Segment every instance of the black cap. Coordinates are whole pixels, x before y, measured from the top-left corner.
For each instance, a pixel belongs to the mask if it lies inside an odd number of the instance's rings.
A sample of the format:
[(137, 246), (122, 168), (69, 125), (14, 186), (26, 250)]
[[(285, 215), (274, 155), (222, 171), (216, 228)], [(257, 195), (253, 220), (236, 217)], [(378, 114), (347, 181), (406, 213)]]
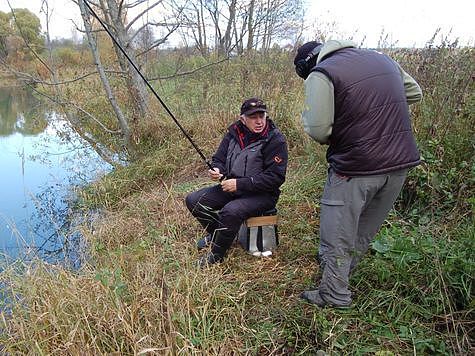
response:
[(245, 115), (248, 116), (254, 113), (259, 112), (267, 112), (267, 108), (264, 102), (260, 99), (256, 97), (254, 97), (244, 101), (241, 107), (241, 115)]

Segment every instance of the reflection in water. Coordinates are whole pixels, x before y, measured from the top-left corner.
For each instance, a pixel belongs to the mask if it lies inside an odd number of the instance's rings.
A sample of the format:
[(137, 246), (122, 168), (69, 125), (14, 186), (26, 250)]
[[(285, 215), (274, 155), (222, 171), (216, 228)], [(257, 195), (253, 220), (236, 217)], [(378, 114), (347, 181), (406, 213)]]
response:
[(73, 187), (87, 183), (111, 169), (69, 127), (67, 123), (27, 93), (0, 89), (0, 244), (0, 253), (4, 253), (7, 259), (30, 259), (38, 256), (51, 262), (63, 261), (77, 268), (85, 254), (85, 246), (80, 234), (74, 227), (79, 223), (84, 223), (84, 214), (76, 214), (71, 208), (75, 198)]
[(44, 131), (48, 123), (44, 116), (44, 105), (27, 91), (22, 89), (0, 88), (0, 136), (8, 136), (16, 132), (26, 135), (35, 135)]

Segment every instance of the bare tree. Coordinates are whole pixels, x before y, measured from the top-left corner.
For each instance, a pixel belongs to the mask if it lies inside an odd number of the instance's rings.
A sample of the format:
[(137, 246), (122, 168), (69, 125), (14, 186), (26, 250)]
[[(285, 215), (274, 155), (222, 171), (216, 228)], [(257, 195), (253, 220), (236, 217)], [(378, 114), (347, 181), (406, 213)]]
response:
[[(102, 30), (101, 26), (94, 29), (84, 0), (78, 0), (84, 24), (86, 36), (98, 72), (107, 97), (117, 118), (127, 146), (130, 146), (134, 125), (140, 120), (150, 119), (149, 110), (149, 94), (143, 80), (137, 71), (124, 54), (122, 50), (126, 53), (127, 57), (140, 69), (141, 65), (140, 58), (147, 58), (144, 55), (165, 42), (170, 35), (177, 29), (180, 24), (176, 22), (170, 22), (166, 16), (162, 17), (162, 21), (151, 21), (148, 15), (151, 10), (164, 5), (164, 0), (158, 0), (150, 3), (146, 0), (127, 1), (123, 0), (98, 0), (96, 4), (88, 0), (88, 5), (96, 8), (96, 15), (101, 16), (101, 21), (113, 35), (113, 46), (120, 68), (120, 73), (124, 74), (131, 104), (131, 115), (128, 119), (120, 107), (100, 59), (100, 55), (94, 33)], [(166, 35), (158, 40), (153, 35), (152, 27), (161, 27), (167, 29)], [(135, 46), (137, 37), (147, 38), (147, 43), (142, 42), (145, 46)], [(128, 22), (128, 13), (133, 9), (136, 15)], [(140, 20), (143, 23), (135, 30), (133, 25), (138, 25)]]
[(204, 45), (205, 41), (214, 44), (214, 49), (218, 54), (225, 55), (232, 51), (241, 54), (245, 51), (261, 48), (267, 50), (276, 42), (292, 33), (296, 33), (301, 29), (303, 18), (303, 0), (200, 0), (183, 9), (183, 18), (186, 25), (183, 29), (184, 37), (189, 34), (202, 54), (208, 49)]
[(234, 30), (235, 26), (236, 6), (237, 0), (231, 0), (229, 4), (228, 5), (228, 9), (229, 17), (228, 17), (226, 22), (227, 22), (226, 30), (223, 37), (220, 39), (219, 44), (219, 53), (226, 53), (231, 49), (232, 31)]
[(249, 51), (253, 48), (254, 38), (254, 28), (255, 30), (254, 21), (255, 4), (255, 0), (251, 0), (249, 6), (248, 10), (247, 23), (248, 31), (247, 51)]
[(206, 26), (205, 24), (204, 7), (203, 0), (199, 0), (196, 2), (191, 2), (191, 7), (187, 9), (183, 12), (184, 28), (188, 28), (191, 30), (191, 34), (194, 40), (196, 46), (202, 56), (206, 57), (208, 54), (208, 47)]
[(301, 27), (303, 22), (303, 4), (301, 0), (266, 0), (265, 7), (263, 10), (261, 25), (261, 48), (265, 51), (269, 50), (273, 42), (282, 38), (288, 38), (293, 34), (297, 34)]
[(108, 79), (101, 61), (97, 47), (97, 42), (93, 35), (93, 30), (91, 25), (89, 12), (88, 12), (83, 0), (77, 0), (81, 11), (81, 15), (83, 19), (87, 38), (94, 60), (95, 64), (108, 99), (113, 109), (124, 137), (125, 144), (129, 146), (131, 134), (127, 119), (118, 105), (116, 98), (112, 90)]

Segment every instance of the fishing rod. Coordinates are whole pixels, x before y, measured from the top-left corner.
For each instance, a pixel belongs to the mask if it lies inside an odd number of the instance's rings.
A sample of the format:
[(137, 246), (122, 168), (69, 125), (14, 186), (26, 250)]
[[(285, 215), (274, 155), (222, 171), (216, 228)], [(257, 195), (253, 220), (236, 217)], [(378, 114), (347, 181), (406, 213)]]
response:
[(203, 153), (188, 134), (165, 103), (160, 97), (150, 83), (141, 72), (137, 66), (134, 62), (129, 56), (105, 24), (99, 17), (89, 4), (87, 0), (83, 0), (84, 3), (93, 16), (96, 18), (115, 44), (133, 67), (154, 95), (182, 132), (202, 159), (211, 170), (215, 170), (214, 169), (209, 161), (208, 161)]

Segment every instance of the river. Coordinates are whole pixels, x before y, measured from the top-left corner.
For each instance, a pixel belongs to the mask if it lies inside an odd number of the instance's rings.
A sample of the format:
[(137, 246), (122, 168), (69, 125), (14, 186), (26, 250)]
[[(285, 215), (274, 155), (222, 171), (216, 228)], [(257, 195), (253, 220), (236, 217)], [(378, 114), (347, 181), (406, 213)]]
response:
[(88, 183), (111, 170), (110, 166), (101, 159), (70, 127), (60, 115), (25, 90), (9, 88), (0, 88), (0, 252), (3, 260), (30, 260), (38, 257), (53, 263), (66, 263), (74, 267), (78, 266), (84, 258), (86, 248), (79, 232), (74, 228), (76, 223), (81, 220), (71, 208), (75, 199), (74, 188)]

